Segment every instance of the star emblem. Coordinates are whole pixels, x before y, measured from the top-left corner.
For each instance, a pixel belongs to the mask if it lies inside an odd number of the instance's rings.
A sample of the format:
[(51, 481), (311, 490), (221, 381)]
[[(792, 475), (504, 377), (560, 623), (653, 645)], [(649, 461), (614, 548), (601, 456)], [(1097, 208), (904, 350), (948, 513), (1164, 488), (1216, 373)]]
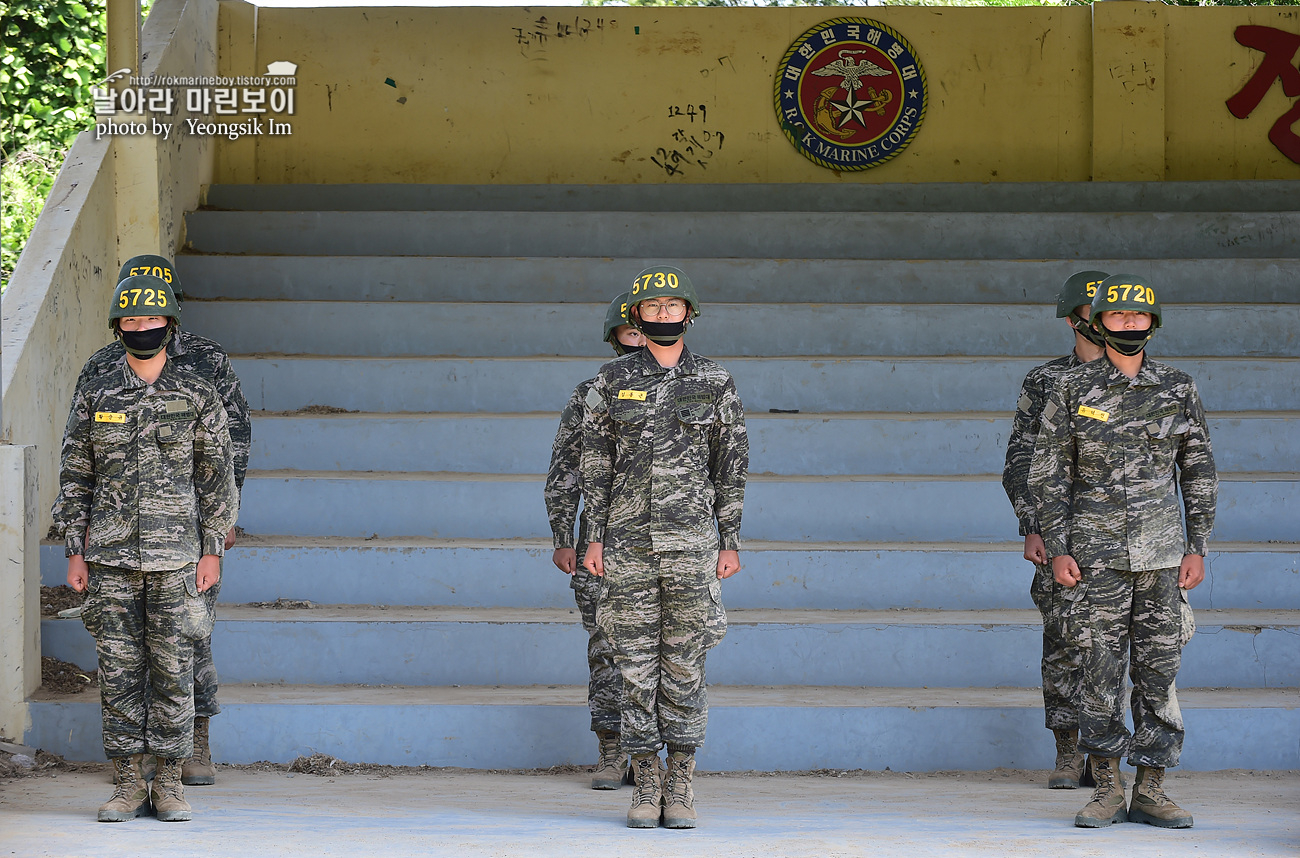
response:
[(855, 119), (865, 130), (865, 121), (862, 109), (869, 105), (868, 101), (858, 100), (854, 94), (850, 94), (843, 102), (831, 102), (832, 106), (841, 111), (842, 115), (837, 127), (843, 128), (851, 119)]

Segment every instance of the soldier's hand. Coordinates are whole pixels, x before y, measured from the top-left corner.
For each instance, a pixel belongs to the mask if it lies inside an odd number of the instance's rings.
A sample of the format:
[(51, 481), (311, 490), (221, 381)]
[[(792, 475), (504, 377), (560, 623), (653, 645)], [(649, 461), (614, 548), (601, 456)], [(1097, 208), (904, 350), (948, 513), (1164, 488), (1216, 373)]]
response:
[(733, 550), (720, 550), (717, 563), (717, 577), (724, 580), (739, 571), (741, 567), (739, 559), (738, 552)]
[(575, 574), (577, 567), (577, 563), (576, 550), (572, 548), (559, 548), (554, 551), (552, 559), (554, 565), (559, 569), (567, 574), (571, 575)]
[(1023, 557), (1033, 563), (1041, 565), (1047, 563), (1047, 555), (1044, 542), (1039, 534), (1029, 534), (1025, 536)]
[(237, 539), (235, 527), (233, 525), (224, 539), (224, 550), (229, 551), (236, 543), (236, 539)]
[(220, 578), (220, 558), (215, 555), (203, 555), (200, 559), (197, 566), (197, 589), (201, 592), (205, 592), (217, 583)]
[(603, 561), (603, 543), (590, 543), (586, 552), (583, 565), (592, 574), (599, 577), (603, 576), (605, 572)]
[(1195, 589), (1205, 578), (1204, 557), (1199, 555), (1190, 554), (1184, 556), (1180, 565), (1179, 574), (1179, 586), (1185, 590)]
[(88, 566), (83, 555), (73, 555), (68, 558), (67, 584), (76, 592), (84, 592), (88, 585)]
[(1057, 583), (1068, 588), (1076, 586), (1081, 579), (1081, 572), (1073, 557), (1066, 555), (1062, 555), (1052, 558), (1052, 569), (1054, 578)]

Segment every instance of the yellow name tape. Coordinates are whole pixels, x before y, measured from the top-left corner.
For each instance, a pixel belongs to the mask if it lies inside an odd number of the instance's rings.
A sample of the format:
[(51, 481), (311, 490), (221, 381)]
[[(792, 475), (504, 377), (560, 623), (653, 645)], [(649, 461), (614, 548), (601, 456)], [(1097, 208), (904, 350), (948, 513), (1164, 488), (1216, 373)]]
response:
[(126, 422), (126, 415), (123, 413), (101, 412), (96, 412), (94, 418), (95, 422), (123, 424)]
[(1109, 417), (1109, 413), (1104, 411), (1087, 406), (1080, 405), (1077, 414), (1080, 416), (1092, 418), (1104, 422), (1108, 421)]
[(647, 398), (647, 391), (629, 390), (620, 390), (617, 398), (621, 400), (628, 400), (645, 401)]

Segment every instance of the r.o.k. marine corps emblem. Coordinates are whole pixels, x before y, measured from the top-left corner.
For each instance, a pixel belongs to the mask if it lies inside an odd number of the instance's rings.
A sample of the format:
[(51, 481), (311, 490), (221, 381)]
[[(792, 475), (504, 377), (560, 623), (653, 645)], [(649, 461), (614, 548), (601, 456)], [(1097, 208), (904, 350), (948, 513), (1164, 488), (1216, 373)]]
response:
[(858, 171), (872, 168), (898, 155), (912, 141), (925, 115), (927, 103), (926, 77), (913, 48), (901, 35), (882, 23), (864, 18), (833, 18), (810, 29), (793, 42), (778, 66), (775, 83), (775, 106), (782, 130), (802, 155), (822, 166), (836, 170)]

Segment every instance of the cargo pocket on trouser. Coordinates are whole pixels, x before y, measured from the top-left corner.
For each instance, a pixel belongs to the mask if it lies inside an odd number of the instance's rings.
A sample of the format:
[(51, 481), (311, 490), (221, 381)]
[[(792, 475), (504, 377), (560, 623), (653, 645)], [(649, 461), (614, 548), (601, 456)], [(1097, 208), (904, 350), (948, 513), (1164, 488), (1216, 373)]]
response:
[(1072, 588), (1061, 587), (1059, 614), (1059, 626), (1061, 638), (1065, 643), (1085, 650), (1091, 647), (1093, 640), (1090, 612), (1086, 597), (1087, 583), (1081, 581)]
[(199, 592), (197, 585), (196, 570), (188, 569), (182, 573), (185, 587), (185, 601), (180, 633), (192, 640), (203, 640), (210, 636), (214, 627), (215, 613), (204, 594)]
[(721, 581), (715, 578), (708, 582), (709, 603), (706, 607), (705, 623), (704, 646), (706, 650), (715, 647), (724, 637), (727, 630), (727, 616), (722, 603), (721, 592)]
[(1193, 609), (1189, 604), (1187, 590), (1178, 587), (1180, 619), (1179, 626), (1178, 643), (1180, 648), (1184, 647), (1195, 634), (1196, 626)]
[(99, 576), (92, 567), (88, 574), (86, 594), (80, 612), (80, 618), (83, 624), (92, 637), (97, 641), (102, 630), (102, 609), (99, 594), (101, 587)]

